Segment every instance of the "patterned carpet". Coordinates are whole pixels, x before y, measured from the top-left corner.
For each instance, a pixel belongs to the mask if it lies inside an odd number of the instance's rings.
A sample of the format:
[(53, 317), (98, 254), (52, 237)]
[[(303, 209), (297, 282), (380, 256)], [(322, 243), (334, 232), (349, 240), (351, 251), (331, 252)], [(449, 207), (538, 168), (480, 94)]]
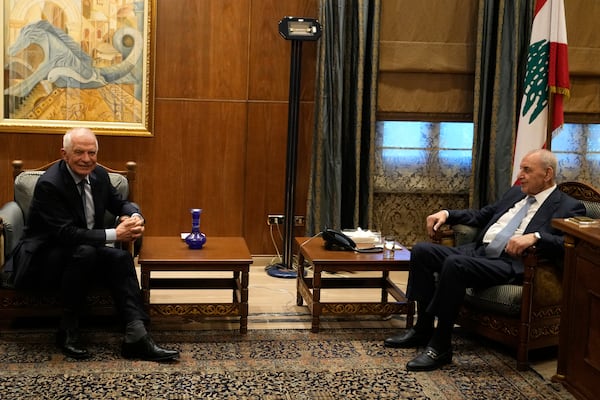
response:
[(546, 381), (532, 370), (523, 372), (515, 371), (515, 360), (501, 351), (479, 345), (467, 337), (455, 334), (454, 345), (455, 356), (452, 364), (434, 372), (412, 373), (405, 370), (405, 363), (415, 355), (415, 350), (391, 349), (382, 347), (382, 340), (392, 332), (384, 329), (369, 330), (361, 329), (325, 330), (316, 335), (306, 330), (250, 330), (246, 336), (233, 331), (199, 331), (153, 332), (156, 342), (181, 350), (181, 360), (176, 363), (158, 363), (122, 360), (119, 355), (121, 334), (84, 332), (84, 339), (95, 356), (91, 360), (77, 361), (66, 358), (55, 348), (53, 331), (28, 330), (0, 332), (0, 398), (7, 399), (292, 399), (521, 399), (573, 399), (562, 386)]

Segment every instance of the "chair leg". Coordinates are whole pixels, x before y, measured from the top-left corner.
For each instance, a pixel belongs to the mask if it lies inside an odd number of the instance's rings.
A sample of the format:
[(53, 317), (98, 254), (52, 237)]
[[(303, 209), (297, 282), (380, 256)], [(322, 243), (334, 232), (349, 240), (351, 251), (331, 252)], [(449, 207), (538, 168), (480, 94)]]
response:
[(529, 319), (519, 325), (519, 342), (517, 346), (517, 356), (516, 354), (517, 362), (517, 369), (521, 371), (529, 369), (528, 355), (529, 349), (530, 327)]
[(529, 370), (528, 353), (527, 347), (519, 345), (519, 347), (517, 351), (517, 370), (522, 371)]

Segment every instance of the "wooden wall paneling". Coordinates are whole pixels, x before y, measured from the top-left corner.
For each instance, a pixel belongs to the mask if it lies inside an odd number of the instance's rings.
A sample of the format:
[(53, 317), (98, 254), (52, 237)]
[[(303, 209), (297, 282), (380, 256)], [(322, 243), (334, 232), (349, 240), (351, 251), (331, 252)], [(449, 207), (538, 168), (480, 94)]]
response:
[(0, 149), (2, 149), (2, 154), (1, 158), (6, 161), (12, 177), (12, 171), (11, 162), (15, 159), (21, 159), (25, 162), (25, 167), (37, 167), (61, 157), (60, 150), (62, 146), (62, 135), (46, 135), (23, 133), (11, 135), (0, 134)]
[(114, 168), (124, 169), (127, 161), (134, 161), (139, 165), (144, 162), (145, 155), (140, 150), (141, 143), (151, 143), (151, 137), (133, 137), (111, 136), (97, 135), (99, 147), (98, 158), (98, 162)]
[(140, 202), (149, 221), (146, 234), (151, 235), (176, 235), (183, 231), (189, 230), (191, 225), (190, 208), (197, 207), (204, 210), (201, 220), (201, 229), (209, 236), (242, 236), (242, 224), (244, 209), (244, 193), (246, 122), (246, 107), (245, 103), (217, 102), (159, 101), (156, 108), (157, 112), (156, 133), (152, 144), (145, 144), (140, 151), (146, 157), (138, 175), (138, 188), (141, 193)]
[(61, 157), (60, 152), (62, 145), (62, 135), (47, 135), (23, 133), (17, 134), (12, 134), (0, 133), (0, 207), (5, 203), (13, 199), (13, 194), (12, 161), (16, 159), (23, 160), (25, 168), (36, 168)]
[(250, 0), (158, 0), (156, 54), (156, 96), (160, 98), (235, 99), (246, 98), (247, 88), (248, 53)]
[(267, 214), (272, 213), (284, 214), (285, 154), (287, 139), (287, 103), (270, 103), (262, 102), (249, 104), (248, 123), (248, 135), (246, 167), (246, 191), (245, 196), (246, 212), (244, 224), (245, 237), (251, 252), (254, 253), (253, 249), (260, 250), (262, 254), (275, 254), (266, 223)]
[[(251, 252), (255, 254), (275, 254), (266, 220), (268, 213), (284, 213), (285, 185), (285, 169), (287, 145), (287, 128), (291, 43), (281, 37), (278, 31), (278, 23), (285, 16), (318, 18), (318, 0), (252, 0), (251, 16), (248, 95), (249, 105), (246, 189), (245, 199), (246, 213), (244, 223), (245, 237)], [(301, 88), (301, 100), (306, 101), (300, 105), (298, 158), (295, 207), (298, 215), (305, 215), (310, 161), (310, 149), (312, 138), (316, 52), (317, 42), (303, 42), (302, 47)], [(283, 225), (280, 231), (274, 230), (278, 248), (282, 251), (280, 236), (283, 232)], [(297, 233), (303, 233), (305, 229), (299, 228)]]
[[(284, 16), (290, 16), (318, 18), (318, 0), (254, 0), (251, 12), (252, 20), (252, 27), (250, 32), (249, 81), (249, 99), (254, 100), (263, 99), (287, 101), (289, 94), (289, 79), (291, 48), (291, 42), (282, 38), (278, 32), (278, 23)], [(314, 91), (316, 56), (316, 42), (304, 42), (302, 46), (302, 77), (301, 100), (310, 100), (314, 98)]]
[[(285, 188), (287, 137), (287, 103), (266, 103), (262, 102), (249, 104), (248, 132), (245, 203), (246, 211), (244, 226), (245, 237), (251, 252), (255, 254), (276, 254), (266, 222), (268, 214), (285, 214)], [(299, 115), (298, 150), (295, 205), (296, 215), (306, 215), (306, 205), (310, 167), (310, 158), (312, 142), (312, 131), (314, 112), (312, 103), (301, 103)], [(283, 225), (280, 231), (274, 229), (278, 249), (282, 251), (280, 236), (283, 232)], [(297, 234), (304, 234), (304, 228), (297, 228)]]

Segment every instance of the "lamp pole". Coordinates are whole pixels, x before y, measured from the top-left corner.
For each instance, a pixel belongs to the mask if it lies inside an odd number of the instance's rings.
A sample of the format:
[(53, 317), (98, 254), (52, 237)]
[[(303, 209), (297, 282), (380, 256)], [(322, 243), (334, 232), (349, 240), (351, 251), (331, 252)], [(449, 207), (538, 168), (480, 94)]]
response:
[(288, 278), (293, 278), (297, 276), (293, 266), (293, 247), (295, 203), (295, 192), (297, 157), (298, 129), (298, 119), (300, 100), (302, 42), (307, 40), (316, 41), (321, 35), (321, 26), (317, 20), (309, 18), (285, 17), (279, 23), (279, 32), (284, 39), (291, 40), (290, 77), (288, 109), (288, 129), (286, 163), (285, 200), (285, 211), (283, 241), (283, 253), (282, 262), (270, 265), (267, 270), (268, 274), (275, 277)]

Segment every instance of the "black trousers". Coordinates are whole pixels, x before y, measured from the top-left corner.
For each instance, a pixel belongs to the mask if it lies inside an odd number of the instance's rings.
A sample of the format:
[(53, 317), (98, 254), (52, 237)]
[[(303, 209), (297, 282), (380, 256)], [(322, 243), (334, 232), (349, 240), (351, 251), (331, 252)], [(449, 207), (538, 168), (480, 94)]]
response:
[(483, 288), (501, 284), (510, 283), (519, 279), (523, 276), (514, 272), (512, 260), (505, 255), (498, 258), (486, 258), (483, 246), (476, 247), (474, 243), (456, 247), (452, 247), (426, 242), (415, 244), (411, 252), (407, 293), (409, 299), (414, 300), (430, 314), (438, 317), (438, 324), (453, 326), (464, 299), (466, 288)]
[(47, 287), (59, 287), (65, 309), (74, 313), (81, 313), (85, 304), (85, 298), (91, 287), (103, 286), (108, 288), (112, 295), (117, 312), (125, 324), (134, 320), (150, 321), (144, 308), (140, 286), (138, 281), (132, 256), (125, 250), (109, 247), (96, 247), (88, 245), (80, 245), (73, 247), (63, 247), (45, 246), (37, 252), (32, 262), (37, 268), (37, 285)]

